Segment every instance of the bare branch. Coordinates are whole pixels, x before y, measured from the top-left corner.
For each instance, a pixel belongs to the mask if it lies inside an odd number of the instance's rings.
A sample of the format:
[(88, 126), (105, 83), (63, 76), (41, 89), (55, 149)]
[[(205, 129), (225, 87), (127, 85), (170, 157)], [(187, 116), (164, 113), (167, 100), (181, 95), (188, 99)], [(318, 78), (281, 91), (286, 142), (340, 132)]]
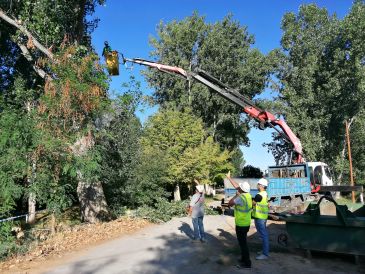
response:
[(8, 16), (0, 9), (0, 18), (1, 18), (10, 24), (16, 27), (17, 28), (26, 35), (27, 35), (30, 40), (31, 38), (33, 42), (35, 47), (39, 49), (42, 52), (49, 58), (52, 60), (54, 59), (53, 55), (49, 50), (36, 40), (30, 32), (24, 27), (20, 25), (14, 20), (12, 19)]
[[(34, 63), (34, 60), (32, 56), (26, 46), (22, 45), (23, 44), (18, 44), (18, 45), (22, 52), (24, 57), (31, 63)], [(44, 78), (49, 77), (51, 80), (51, 78), (45, 71), (34, 64), (32, 66), (33, 68), (37, 73), (40, 77), (44, 79)]]
[[(9, 17), (0, 9), (0, 18), (1, 18), (10, 24), (14, 26), (27, 35), (29, 40), (33, 42), (31, 43), (42, 52), (49, 58), (52, 60), (54, 59), (53, 54), (48, 50), (33, 37), (33, 36), (27, 29), (20, 25), (14, 20)], [(51, 79), (47, 73), (36, 65), (33, 57), (26, 46), (22, 44), (18, 43), (17, 44), (21, 50), (24, 57), (31, 63), (33, 63), (32, 67), (40, 77), (44, 79), (48, 76)]]

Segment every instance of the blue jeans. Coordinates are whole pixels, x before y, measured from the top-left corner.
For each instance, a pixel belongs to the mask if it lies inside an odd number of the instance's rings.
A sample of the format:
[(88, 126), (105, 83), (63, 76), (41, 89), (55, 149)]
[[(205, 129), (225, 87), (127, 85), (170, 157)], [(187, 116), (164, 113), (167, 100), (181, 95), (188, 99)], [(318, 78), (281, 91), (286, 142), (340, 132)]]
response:
[(269, 241), (268, 232), (266, 226), (266, 224), (267, 220), (259, 219), (254, 219), (256, 229), (259, 234), (261, 239), (262, 239), (263, 246), (262, 251), (264, 255), (268, 256), (269, 254)]
[(205, 235), (203, 221), (203, 216), (200, 217), (192, 218), (192, 220), (194, 231), (194, 238), (197, 239), (205, 240)]

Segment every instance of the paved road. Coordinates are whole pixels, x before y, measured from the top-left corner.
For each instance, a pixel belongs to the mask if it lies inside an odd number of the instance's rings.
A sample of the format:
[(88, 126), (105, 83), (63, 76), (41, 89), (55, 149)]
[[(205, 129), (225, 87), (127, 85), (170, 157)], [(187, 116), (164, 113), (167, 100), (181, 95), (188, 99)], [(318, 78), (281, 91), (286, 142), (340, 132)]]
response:
[(42, 273), (53, 274), (89, 274), (93, 273), (154, 274), (174, 274), (178, 273), (187, 274), (210, 274), (215, 273), (232, 274), (245, 272), (256, 273), (313, 273), (361, 273), (358, 267), (348, 260), (336, 262), (331, 258), (323, 258), (315, 260), (306, 259), (301, 253), (294, 254), (289, 250), (275, 245), (278, 234), (285, 231), (284, 225), (275, 223), (269, 225), (272, 250), (270, 260), (257, 262), (254, 258), (256, 251), (260, 250), (260, 244), (255, 228), (251, 227), (249, 237), (251, 256), (253, 260), (253, 270), (237, 269), (235, 265), (239, 252), (233, 228), (233, 218), (226, 216), (206, 216), (204, 221), (208, 236), (208, 243), (192, 243), (190, 239), (192, 235), (191, 224), (191, 218), (178, 218), (161, 225), (154, 225), (130, 235), (100, 245), (73, 259)]
[[(238, 252), (232, 228), (232, 218), (220, 216), (206, 216), (204, 220), (206, 228), (208, 243), (191, 243), (192, 232), (191, 227), (191, 219), (187, 218), (174, 219), (166, 224), (151, 226), (132, 235), (105, 243), (91, 250), (82, 256), (46, 272), (47, 274), (70, 273), (123, 273), (127, 274), (132, 273), (144, 273), (149, 274), (156, 273), (212, 273), (212, 268), (207, 269), (204, 265), (213, 263), (216, 267), (217, 273), (223, 273), (219, 270), (226, 267), (223, 262), (219, 262), (221, 257), (219, 253), (226, 251), (232, 252), (232, 246), (234, 252)], [(216, 251), (220, 246), (220, 252)], [(210, 248), (214, 246), (214, 251)]]

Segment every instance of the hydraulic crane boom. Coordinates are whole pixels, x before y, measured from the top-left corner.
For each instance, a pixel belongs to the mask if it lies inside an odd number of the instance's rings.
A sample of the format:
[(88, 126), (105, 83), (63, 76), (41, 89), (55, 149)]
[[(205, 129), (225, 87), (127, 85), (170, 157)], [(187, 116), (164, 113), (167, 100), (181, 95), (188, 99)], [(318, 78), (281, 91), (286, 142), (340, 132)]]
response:
[(212, 89), (224, 98), (241, 107), (245, 113), (258, 122), (260, 129), (264, 129), (266, 127), (270, 127), (276, 130), (284, 139), (286, 141), (293, 145), (293, 150), (294, 154), (293, 161), (295, 163), (300, 163), (304, 162), (302, 146), (300, 141), (289, 127), (284, 120), (276, 118), (273, 114), (257, 107), (252, 100), (247, 98), (234, 89), (230, 88), (220, 81), (203, 70), (198, 70), (193, 72), (185, 70), (181, 68), (173, 66), (165, 65), (155, 62), (137, 58), (130, 59), (122, 57), (124, 63), (128, 62), (142, 65), (160, 70), (160, 71), (182, 77), (187, 80), (192, 78)]

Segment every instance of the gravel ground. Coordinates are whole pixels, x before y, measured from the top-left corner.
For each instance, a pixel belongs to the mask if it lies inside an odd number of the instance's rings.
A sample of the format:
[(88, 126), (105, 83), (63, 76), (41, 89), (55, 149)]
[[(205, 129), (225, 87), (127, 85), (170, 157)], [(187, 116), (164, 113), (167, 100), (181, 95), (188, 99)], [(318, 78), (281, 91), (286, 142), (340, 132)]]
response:
[(255, 261), (256, 252), (260, 250), (260, 241), (252, 224), (249, 234), (249, 244), (253, 266), (251, 270), (240, 269), (236, 267), (239, 250), (234, 231), (234, 221), (231, 216), (206, 216), (204, 220), (208, 243), (191, 243), (191, 218), (177, 218), (161, 225), (153, 225), (142, 229), (131, 235), (112, 240), (92, 248), (57, 261), (53, 261), (22, 273), (46, 273), (50, 274), (69, 273), (114, 273), (133, 274), (137, 273), (152, 274), (166, 274), (175, 273), (198, 274), (225, 273), (230, 274), (246, 272), (255, 273), (358, 273), (365, 273), (364, 261), (357, 265), (353, 261), (353, 257), (335, 254), (314, 254), (312, 259), (305, 258), (305, 251), (293, 248), (289, 240), (289, 246), (285, 247), (281, 246), (277, 243), (277, 238), (281, 233), (285, 233), (285, 223), (276, 221), (269, 221), (269, 226), (271, 250), (270, 259), (265, 261)]
[[(261, 250), (260, 240), (252, 222), (248, 237), (251, 256), (253, 264), (252, 269), (238, 269), (236, 265), (240, 254), (234, 230), (234, 219), (230, 216), (217, 215), (204, 217), (204, 222), (208, 243), (195, 243), (191, 242), (192, 232), (191, 219), (186, 217), (174, 219), (161, 225), (154, 225), (143, 221), (123, 219), (94, 226), (84, 227), (57, 237), (53, 241), (47, 242), (33, 252), (34, 256), (22, 257), (0, 265), (0, 273), (27, 273), (68, 274), (79, 273), (170, 274), (176, 273), (197, 274), (225, 273), (232, 274), (245, 272), (256, 273), (345, 273), (365, 273), (365, 258), (360, 258), (359, 264), (354, 264), (354, 256), (329, 253), (312, 252), (312, 259), (307, 258), (304, 250), (297, 249), (289, 236), (287, 245), (283, 246), (278, 243), (278, 236), (286, 232), (285, 223), (278, 221), (268, 221), (268, 226), (270, 237), (270, 259), (263, 261), (255, 260), (256, 252)], [(334, 208), (329, 204), (324, 204), (322, 214), (334, 214)]]

